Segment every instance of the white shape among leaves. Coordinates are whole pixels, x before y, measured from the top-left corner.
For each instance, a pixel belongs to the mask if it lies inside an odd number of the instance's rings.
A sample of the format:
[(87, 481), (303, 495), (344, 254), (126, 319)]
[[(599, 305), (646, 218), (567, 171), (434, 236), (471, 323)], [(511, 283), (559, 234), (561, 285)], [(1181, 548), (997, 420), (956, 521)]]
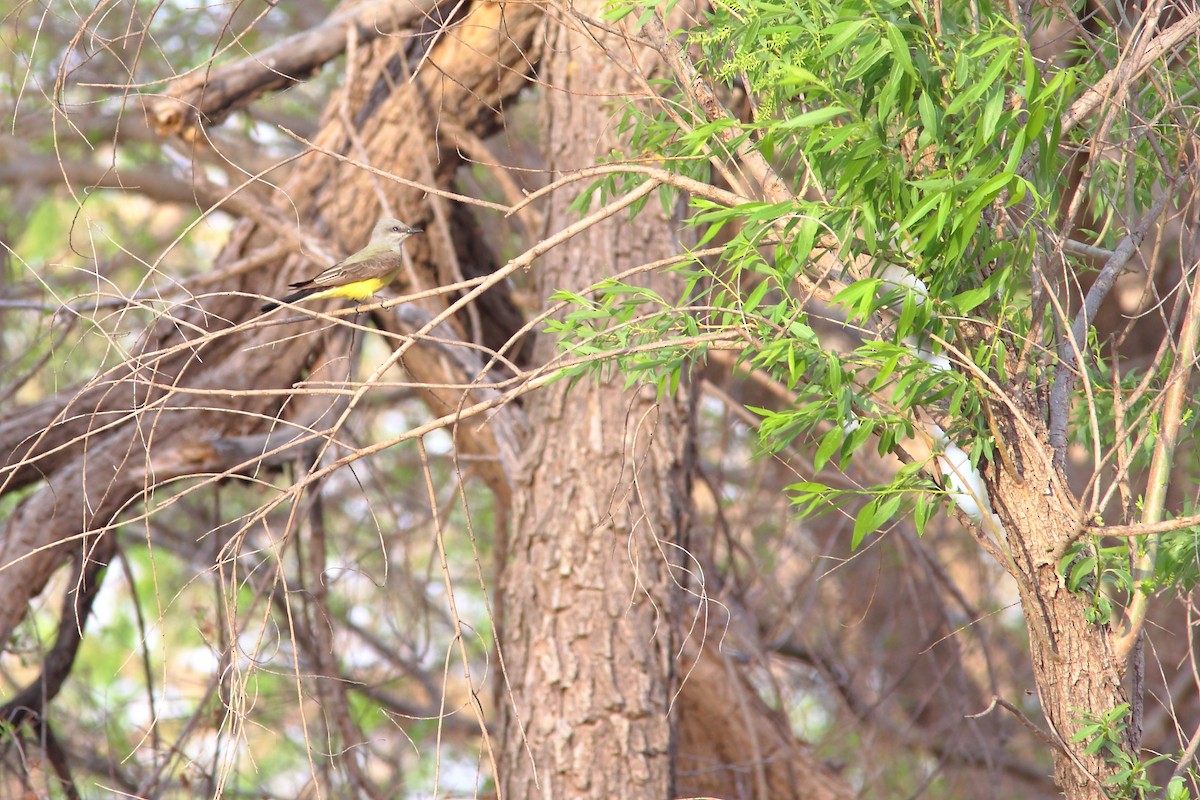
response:
[[(930, 431), (943, 455), (937, 456), (937, 461), (946, 479), (947, 489), (954, 504), (974, 522), (989, 530), (999, 539), (1004, 535), (1002, 523), (993, 511), (985, 482), (965, 451), (950, 440), (941, 426), (930, 423)], [(928, 295), (928, 286), (905, 268), (889, 263), (880, 274), (883, 288), (889, 291), (896, 289), (910, 289), (918, 306), (923, 304)], [(922, 347), (911, 337), (906, 337), (905, 342), (917, 357), (938, 371), (949, 371), (952, 365), (948, 358)]]
[(950, 440), (940, 426), (931, 423), (930, 430), (942, 450), (942, 455), (937, 456), (937, 462), (945, 478), (950, 497), (957, 507), (974, 522), (989, 531), (999, 539), (1004, 535), (1003, 525), (992, 509), (986, 485), (978, 470), (972, 466), (968, 454)]

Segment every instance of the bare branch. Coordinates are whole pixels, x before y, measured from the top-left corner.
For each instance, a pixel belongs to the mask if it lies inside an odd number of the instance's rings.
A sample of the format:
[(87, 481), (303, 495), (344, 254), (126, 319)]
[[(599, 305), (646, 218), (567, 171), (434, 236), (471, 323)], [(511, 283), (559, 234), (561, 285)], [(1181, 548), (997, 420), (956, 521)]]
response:
[(1200, 525), (1200, 514), (1194, 514), (1155, 522), (1137, 523), (1125, 525), (1101, 526), (1088, 526), (1084, 532), (1091, 535), (1122, 537), (1132, 537), (1173, 532)]
[(1102, 302), (1111, 289), (1118, 275), (1122, 272), (1166, 207), (1171, 192), (1165, 188), (1156, 199), (1152, 207), (1133, 230), (1122, 239), (1105, 264), (1087, 294), (1082, 308), (1077, 315), (1070, 330), (1061, 336), (1058, 347), (1058, 365), (1055, 370), (1049, 406), (1049, 442), (1054, 453), (1055, 464), (1060, 468), (1065, 460), (1071, 394), (1078, 379), (1077, 365), (1086, 348), (1085, 334), (1090, 323), (1094, 319)]
[(28, 723), (40, 726), (45, 724), (47, 706), (52, 699), (57, 696), (71, 671), (91, 608), (97, 596), (107, 567), (116, 550), (114, 537), (110, 534), (85, 543), (76, 560), (75, 577), (67, 585), (55, 643), (43, 660), (43, 667), (40, 676), (0, 708), (0, 721), (15, 728)]
[(29, 152), (25, 147), (19, 152), (0, 160), (0, 183), (7, 185), (30, 183), (41, 186), (60, 185), (65, 181), (72, 186), (79, 185), (92, 189), (109, 189), (135, 192), (158, 202), (175, 203), (198, 207), (204, 212), (218, 206), (240, 217), (248, 206), (256, 206), (260, 203), (240, 197), (226, 196), (226, 190), (205, 180), (188, 179), (171, 170), (151, 166), (129, 167), (118, 167), (82, 160), (62, 160)]
[(437, 6), (436, 0), (373, 0), (341, 13), (335, 14), (313, 29), (283, 40), (255, 55), (214, 69), (195, 72), (178, 81), (161, 96), (149, 102), (149, 112), (160, 135), (179, 135), (189, 140), (195, 140), (197, 123), (217, 125), (239, 108), (244, 107), (263, 94), (286, 87), (307, 77), (345, 50), (348, 29), (357, 28), (359, 42), (364, 43), (404, 28), (411, 27), (430, 15)]
[[(1200, 268), (1194, 268), (1194, 277), (1187, 303), (1187, 314), (1179, 335), (1179, 350), (1169, 375), (1158, 428), (1159, 433), (1151, 459), (1142, 509), (1142, 521), (1149, 523), (1157, 522), (1163, 514), (1184, 414), (1192, 411), (1191, 378), (1196, 368), (1196, 357), (1200, 332)], [(1152, 537), (1136, 555), (1133, 565), (1133, 593), (1125, 615), (1126, 629), (1113, 643), (1113, 652), (1119, 663), (1124, 663), (1140, 639), (1148, 608), (1149, 597), (1144, 580), (1154, 575), (1158, 541)]]
[(1088, 115), (1093, 112), (1114, 89), (1118, 80), (1131, 81), (1151, 67), (1155, 62), (1180, 45), (1200, 28), (1200, 10), (1195, 10), (1148, 42), (1144, 50), (1130, 61), (1122, 62), (1085, 91), (1081, 97), (1064, 113), (1061, 122), (1062, 134), (1066, 133), (1072, 129)]

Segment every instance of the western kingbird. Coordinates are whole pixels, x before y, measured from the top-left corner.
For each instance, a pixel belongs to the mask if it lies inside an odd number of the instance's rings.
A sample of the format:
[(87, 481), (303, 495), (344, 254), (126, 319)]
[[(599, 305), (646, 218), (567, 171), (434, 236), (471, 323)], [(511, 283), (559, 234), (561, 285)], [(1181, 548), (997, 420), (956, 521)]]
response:
[(359, 251), (307, 280), (291, 284), (290, 287), (297, 290), (280, 301), (273, 301), (262, 305), (262, 313), (270, 311), (284, 303), (327, 298), (344, 298), (362, 301), (372, 296), (391, 282), (402, 267), (401, 245), (411, 234), (423, 232), (393, 218), (382, 218), (375, 225), (369, 243)]

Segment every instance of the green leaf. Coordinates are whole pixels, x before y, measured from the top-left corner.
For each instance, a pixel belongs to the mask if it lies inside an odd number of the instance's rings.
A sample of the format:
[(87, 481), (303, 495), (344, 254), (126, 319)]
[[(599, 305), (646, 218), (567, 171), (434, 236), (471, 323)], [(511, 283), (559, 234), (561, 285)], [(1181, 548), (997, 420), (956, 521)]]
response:
[(946, 195), (944, 192), (931, 192), (915, 207), (899, 225), (900, 230), (905, 231), (910, 230), (915, 223), (923, 218), (936, 206), (941, 202)]
[(989, 98), (985, 106), (978, 125), (978, 142), (985, 144), (990, 143), (993, 139), (999, 119), (1004, 108), (1005, 96), (1003, 89), (998, 87)]
[(885, 386), (896, 368), (903, 353), (901, 351), (897, 351), (887, 358), (879, 368), (876, 375), (870, 385), (872, 390), (877, 392)]
[(870, 312), (870, 308), (883, 280), (876, 278), (857, 280), (843, 289), (833, 299), (834, 303), (844, 306), (849, 310), (856, 310), (860, 316), (864, 316)]
[(861, 19), (837, 23), (829, 27), (826, 32), (831, 36), (829, 43), (821, 50), (821, 58), (828, 59), (835, 55), (840, 54), (843, 49), (867, 24), (867, 20)]
[(916, 495), (914, 507), (914, 514), (913, 518), (916, 531), (919, 536), (922, 535), (929, 522), (938, 509), (938, 505), (934, 496), (925, 492), (921, 492)]
[(1002, 172), (985, 181), (972, 192), (966, 199), (963, 204), (967, 208), (974, 210), (980, 209), (992, 201), (1013, 179), (1012, 173)]
[(1089, 556), (1077, 560), (1073, 565), (1069, 576), (1067, 579), (1067, 588), (1071, 591), (1079, 591), (1085, 579), (1095, 574), (1098, 561), (1095, 556)]
[(758, 281), (758, 284), (744, 302), (743, 307), (745, 313), (750, 315), (754, 313), (765, 296), (772, 286), (772, 281), (765, 279)]
[(852, 537), (851, 549), (856, 550), (868, 533), (878, 532), (895, 513), (899, 507), (902, 496), (898, 493), (878, 496), (862, 507), (856, 516)]
[(917, 79), (917, 76), (909, 51), (908, 47), (898, 27), (891, 23), (885, 23), (886, 36), (891, 47), (896, 62), (905, 73)]
[(823, 436), (813, 459), (814, 471), (819, 472), (828, 462), (833, 455), (840, 449), (845, 433), (841, 425), (836, 424)]
[(810, 111), (785, 120), (777, 126), (777, 130), (792, 130), (817, 126), (850, 111), (845, 106), (838, 104), (828, 106)]
[(992, 294), (992, 290), (985, 286), (967, 290), (953, 296), (947, 303), (960, 314), (965, 315), (987, 301)]
[(850, 546), (852, 551), (858, 549), (866, 535), (877, 530), (873, 523), (876, 510), (876, 502), (873, 500), (861, 508), (856, 516)]
[(941, 117), (934, 104), (932, 98), (928, 92), (922, 92), (918, 99), (918, 109), (921, 122), (927, 133), (936, 141), (941, 139)]

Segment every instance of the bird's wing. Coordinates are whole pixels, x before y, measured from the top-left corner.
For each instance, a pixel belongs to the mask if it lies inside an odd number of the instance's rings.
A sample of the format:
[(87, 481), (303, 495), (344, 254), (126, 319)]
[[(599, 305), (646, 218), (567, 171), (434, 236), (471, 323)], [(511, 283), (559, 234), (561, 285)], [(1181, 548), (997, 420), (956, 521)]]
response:
[(338, 286), (373, 277), (381, 277), (399, 269), (402, 264), (400, 253), (387, 252), (355, 261), (350, 259), (333, 265), (307, 280), (291, 284), (291, 288), (304, 288)]

